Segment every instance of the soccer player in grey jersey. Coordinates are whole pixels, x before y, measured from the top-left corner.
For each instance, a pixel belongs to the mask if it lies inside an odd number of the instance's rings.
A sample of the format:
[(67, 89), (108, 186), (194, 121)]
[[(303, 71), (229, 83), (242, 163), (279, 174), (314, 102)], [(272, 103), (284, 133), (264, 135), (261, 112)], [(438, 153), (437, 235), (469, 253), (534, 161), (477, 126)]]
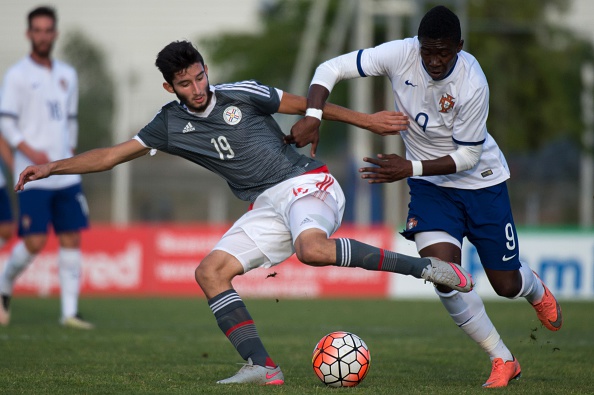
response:
[[(233, 278), (257, 267), (270, 267), (283, 261), (295, 253), (301, 262), (316, 266), (335, 265), (387, 271), (409, 275), (466, 292), (472, 290), (472, 278), (461, 267), (433, 258), (414, 258), (361, 243), (355, 240), (330, 238), (340, 225), (345, 201), (341, 188), (323, 163), (297, 153), (291, 145), (285, 144), (284, 135), (272, 117), (273, 113), (306, 114), (306, 99), (252, 81), (210, 86), (202, 56), (188, 41), (170, 43), (158, 55), (156, 63), (165, 80), (163, 87), (180, 99), (163, 107), (157, 116), (131, 140), (111, 147), (92, 150), (69, 159), (29, 167), (21, 173), (16, 189), (21, 190), (25, 183), (57, 174), (85, 173), (109, 170), (116, 165), (136, 158), (156, 149), (190, 160), (218, 174), (225, 179), (238, 198), (251, 202), (251, 209), (235, 222), (195, 271), (195, 275), (220, 328), (247, 364), (233, 376), (217, 383), (248, 383), (277, 385), (285, 383), (283, 373), (266, 351), (246, 306), (232, 286)], [(395, 133), (407, 127), (408, 119), (397, 112), (382, 112), (370, 115), (359, 113), (327, 103), (323, 112), (324, 119), (347, 122), (382, 135)], [(321, 117), (321, 111), (310, 115)]]

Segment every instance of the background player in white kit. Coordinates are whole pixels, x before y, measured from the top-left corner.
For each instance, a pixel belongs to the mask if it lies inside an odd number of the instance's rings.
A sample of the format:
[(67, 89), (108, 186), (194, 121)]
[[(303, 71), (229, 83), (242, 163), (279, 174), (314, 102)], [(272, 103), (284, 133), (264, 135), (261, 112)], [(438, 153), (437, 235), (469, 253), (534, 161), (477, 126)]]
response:
[[(486, 78), (476, 59), (462, 49), (460, 24), (456, 15), (442, 5), (429, 10), (420, 23), (417, 37), (389, 42), (375, 47), (346, 54), (327, 61), (318, 67), (312, 81), (308, 96), (308, 108), (322, 109), (330, 91), (338, 81), (357, 77), (386, 76), (390, 78), (394, 94), (396, 110), (405, 113), (411, 121), (408, 130), (400, 133), (405, 144), (407, 160), (395, 154), (363, 159), (376, 166), (360, 168), (363, 178), (372, 183), (394, 182), (408, 177), (411, 197), (406, 228), (402, 234), (410, 240), (415, 240), (420, 256), (434, 256), (449, 262), (461, 263), (461, 245), (465, 236), (475, 245), (488, 278), (498, 295), (513, 299), (523, 296), (532, 305), (544, 326), (553, 331), (560, 330), (562, 323), (561, 310), (554, 297), (526, 263), (520, 262), (518, 241), (505, 182), (510, 176), (504, 156), (487, 130), (489, 90)], [(492, 372), (483, 387), (502, 387), (521, 374), (520, 365), (503, 342), (487, 315), (482, 301), (475, 291), (463, 294), (444, 286), (437, 286), (436, 291), (445, 307), (457, 325), (485, 350), (492, 360)], [(306, 116), (295, 124), (287, 141), (296, 143), (299, 148), (313, 141), (311, 153), (315, 155), (320, 121)]]
[[(72, 156), (77, 142), (77, 129), (78, 85), (76, 71), (70, 66), (51, 57), (52, 48), (57, 37), (55, 9), (40, 6), (29, 13), (27, 36), (31, 43), (31, 53), (11, 67), (5, 75), (0, 106), (0, 129), (8, 142), (15, 149), (14, 160), (15, 181), (26, 166)], [(88, 226), (88, 211), (79, 175), (56, 176), (42, 181), (18, 193), (19, 213), (18, 233), (23, 239), (15, 245), (0, 277), (0, 293), (4, 301), (0, 308), (0, 324), (7, 325), (10, 319), (9, 304), (15, 280), (34, 259), (46, 244), (50, 224), (59, 239), (58, 267), (61, 289), (61, 322), (64, 326), (81, 329), (91, 329), (93, 325), (81, 319), (78, 313), (78, 302), (81, 274), (81, 255), (80, 248), (81, 230)]]
[[(27, 182), (44, 178), (52, 174), (71, 174), (103, 171), (156, 150), (183, 157), (220, 175), (238, 198), (252, 203), (250, 210), (235, 222), (195, 271), (196, 280), (204, 292), (219, 327), (247, 364), (234, 376), (218, 382), (222, 384), (245, 383), (278, 385), (284, 383), (283, 373), (273, 361), (264, 347), (245, 304), (232, 286), (233, 278), (255, 268), (272, 266), (280, 263), (295, 253), (301, 262), (315, 266), (336, 265), (394, 272), (413, 276), (468, 292), (472, 287), (472, 278), (457, 265), (432, 258), (413, 258), (344, 238), (334, 239), (330, 238), (340, 225), (344, 208), (344, 196), (340, 187), (323, 163), (296, 152), (293, 147), (284, 143), (285, 135), (272, 117), (273, 113), (305, 114), (306, 99), (254, 81), (247, 81), (211, 86), (208, 79), (208, 70), (200, 53), (187, 41), (169, 43), (158, 55), (156, 63), (165, 80), (163, 87), (179, 99), (168, 104), (131, 140), (112, 147), (96, 149), (70, 158), (27, 168), (21, 173), (16, 189), (21, 190)], [(328, 104), (324, 118), (352, 123), (381, 134), (397, 132), (405, 127), (409, 120), (400, 113), (388, 112), (366, 115)]]

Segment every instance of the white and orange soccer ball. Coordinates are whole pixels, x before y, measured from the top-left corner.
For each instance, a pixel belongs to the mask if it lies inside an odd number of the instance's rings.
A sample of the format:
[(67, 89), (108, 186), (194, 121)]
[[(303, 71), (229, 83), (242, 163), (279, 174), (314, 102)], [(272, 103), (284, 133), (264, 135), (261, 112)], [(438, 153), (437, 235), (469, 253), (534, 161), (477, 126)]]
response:
[(353, 387), (359, 384), (366, 376), (370, 367), (371, 355), (368, 347), (362, 339), (353, 333), (338, 331), (327, 334), (319, 341), (314, 348), (312, 360), (313, 369), (318, 378), (325, 384), (332, 387)]

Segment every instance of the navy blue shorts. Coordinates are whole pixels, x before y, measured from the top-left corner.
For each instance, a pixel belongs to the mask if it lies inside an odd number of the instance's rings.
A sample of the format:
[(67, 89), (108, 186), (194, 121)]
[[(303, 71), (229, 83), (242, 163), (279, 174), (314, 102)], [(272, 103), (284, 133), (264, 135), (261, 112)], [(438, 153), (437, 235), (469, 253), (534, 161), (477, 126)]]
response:
[(520, 266), (518, 240), (507, 189), (505, 182), (486, 188), (475, 190), (468, 190), (452, 188), (440, 187), (423, 180), (408, 179), (411, 198), (406, 228), (401, 234), (409, 240), (414, 241), (414, 233), (433, 231), (445, 231), (459, 241), (461, 246), (465, 236), (475, 246), (483, 267), (495, 270), (517, 270)]
[(19, 204), (19, 221), (18, 232), (19, 236), (26, 236), (32, 234), (45, 234), (49, 232), (48, 227), (51, 223), (56, 234), (67, 232), (76, 231), (84, 229), (88, 227), (88, 206), (80, 184), (77, 184), (66, 188), (53, 190), (41, 189), (30, 189), (17, 193)]
[(7, 189), (7, 187), (0, 188), (0, 222), (11, 222), (13, 219), (12, 206), (9, 194)]

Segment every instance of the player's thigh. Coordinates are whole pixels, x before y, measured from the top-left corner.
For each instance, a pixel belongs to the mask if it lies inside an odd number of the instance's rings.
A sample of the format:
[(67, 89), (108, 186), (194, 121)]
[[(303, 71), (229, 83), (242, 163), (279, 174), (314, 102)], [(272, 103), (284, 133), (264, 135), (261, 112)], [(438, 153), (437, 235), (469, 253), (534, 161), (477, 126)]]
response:
[(289, 213), (289, 225), (293, 239), (296, 240), (303, 231), (314, 228), (324, 231), (328, 237), (335, 233), (341, 223), (341, 214), (336, 201), (332, 196), (328, 196), (324, 201), (312, 195), (308, 195), (297, 200), (290, 206)]
[(54, 229), (57, 234), (65, 234), (71, 232), (75, 232), (88, 228), (88, 205), (80, 183), (75, 185), (55, 191), (52, 202), (52, 222)]
[(304, 263), (313, 264), (326, 264), (335, 262), (335, 241), (327, 239), (339, 228), (341, 221), (341, 217), (339, 208), (334, 198), (329, 196), (322, 200), (312, 195), (308, 195), (299, 199), (292, 204), (289, 213), (289, 224), (294, 242), (295, 249), (298, 259)]
[(233, 256), (239, 261), (246, 272), (259, 267), (267, 268), (277, 264), (290, 257), (294, 252), (290, 231), (280, 216), (276, 214), (273, 210), (257, 209), (244, 214), (223, 236), (213, 249), (224, 251)]
[(498, 271), (515, 271), (520, 267), (518, 238), (507, 191), (506, 184), (502, 183), (491, 187), (475, 191), (469, 191), (466, 200), (468, 207), (468, 240), (475, 246), (482, 265), (487, 269)]
[(420, 257), (436, 257), (442, 260), (458, 264), (461, 264), (461, 244), (455, 238), (443, 231), (434, 231), (430, 232), (416, 233), (415, 240)]

